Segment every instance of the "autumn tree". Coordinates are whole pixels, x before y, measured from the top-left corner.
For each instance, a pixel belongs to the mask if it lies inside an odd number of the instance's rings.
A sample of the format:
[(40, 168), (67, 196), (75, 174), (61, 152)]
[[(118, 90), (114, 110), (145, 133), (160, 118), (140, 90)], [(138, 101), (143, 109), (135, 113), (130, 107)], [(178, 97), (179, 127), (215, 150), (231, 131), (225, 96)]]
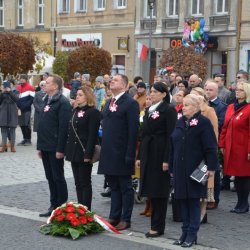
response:
[(33, 65), (35, 61), (35, 52), (33, 46), (33, 44), (31, 40), (23, 36), (14, 33), (6, 32), (0, 32), (0, 66), (2, 74), (5, 76), (8, 74), (12, 75), (16, 75), (19, 73), (27, 73), (28, 71), (33, 69)]
[(160, 65), (163, 69), (169, 66), (173, 66), (175, 72), (176, 70), (180, 75), (184, 76), (188, 76), (192, 74), (196, 74), (203, 79), (206, 77), (207, 73), (207, 62), (203, 54), (196, 53), (193, 48), (189, 48), (182, 47), (178, 48), (173, 48), (175, 49), (170, 48), (165, 51), (160, 61)]
[(54, 73), (59, 75), (63, 78), (65, 82), (67, 82), (71, 79), (70, 78), (67, 72), (67, 65), (69, 54), (69, 52), (67, 51), (59, 51), (61, 50), (57, 51), (54, 62), (53, 63), (53, 71)]
[(111, 54), (107, 51), (101, 48), (98, 48), (94, 46), (85, 45), (87, 46), (82, 46), (79, 48), (70, 52), (67, 65), (68, 73), (71, 77), (74, 75), (74, 72), (86, 73), (90, 74), (92, 80), (99, 75), (109, 74), (111, 70), (112, 66), (112, 63)]

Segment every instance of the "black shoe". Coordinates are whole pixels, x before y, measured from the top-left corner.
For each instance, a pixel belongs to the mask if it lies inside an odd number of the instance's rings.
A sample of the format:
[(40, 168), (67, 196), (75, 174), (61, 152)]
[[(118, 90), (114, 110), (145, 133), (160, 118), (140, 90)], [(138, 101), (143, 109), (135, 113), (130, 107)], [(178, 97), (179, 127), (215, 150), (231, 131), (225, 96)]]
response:
[(52, 212), (54, 209), (55, 208), (51, 206), (48, 210), (47, 212), (39, 214), (39, 217), (49, 217), (52, 213)]
[(26, 141), (27, 140), (22, 140), (21, 142), (16, 145), (19, 146), (24, 146), (24, 145)]
[(174, 241), (173, 244), (174, 245), (182, 245), (186, 238), (186, 233), (183, 233), (179, 239), (179, 240)]
[(111, 197), (111, 190), (109, 187), (107, 188), (106, 189), (103, 193), (102, 191), (101, 195), (103, 197)]
[(188, 248), (192, 246), (193, 244), (197, 245), (197, 239), (196, 239), (193, 241), (188, 242), (190, 241), (184, 241), (181, 246), (181, 247)]
[(234, 213), (240, 214), (249, 212), (249, 207), (248, 207), (244, 209), (235, 208), (234, 210)]
[(200, 222), (200, 224), (204, 224), (207, 223), (207, 212), (203, 217)]
[(28, 146), (32, 145), (31, 140), (25, 140), (25, 144), (24, 142), (23, 146)]
[(148, 232), (144, 235), (148, 238), (151, 238), (158, 237), (164, 234), (163, 232), (159, 232), (153, 233)]

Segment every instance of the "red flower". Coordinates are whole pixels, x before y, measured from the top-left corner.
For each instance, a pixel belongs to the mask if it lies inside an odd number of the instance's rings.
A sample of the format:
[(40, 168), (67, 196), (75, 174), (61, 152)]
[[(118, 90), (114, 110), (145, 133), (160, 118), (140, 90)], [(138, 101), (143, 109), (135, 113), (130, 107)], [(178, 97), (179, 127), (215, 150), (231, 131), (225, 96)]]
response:
[(79, 209), (80, 209), (86, 212), (86, 208), (82, 205), (79, 205)]
[(70, 220), (76, 219), (76, 215), (73, 213), (68, 213), (66, 216), (66, 220), (72, 221)]
[(67, 202), (66, 207), (73, 207), (73, 204), (72, 203), (68, 203)]
[(93, 222), (93, 218), (91, 216), (87, 216), (87, 220), (90, 222)]
[(80, 225), (80, 221), (76, 218), (71, 220), (70, 221), (71, 225), (75, 227), (79, 226)]
[(65, 217), (62, 213), (61, 215), (58, 216), (57, 219), (58, 222), (63, 221)]
[(62, 213), (62, 209), (61, 208), (57, 208), (54, 212), (54, 215), (61, 215)]
[(87, 218), (84, 216), (80, 216), (79, 219), (82, 225), (83, 223), (83, 225), (87, 224)]
[(78, 208), (77, 212), (81, 215), (85, 214), (85, 210), (81, 209)]
[(74, 207), (65, 207), (67, 208), (63, 211), (66, 211), (68, 213), (74, 213), (75, 211)]

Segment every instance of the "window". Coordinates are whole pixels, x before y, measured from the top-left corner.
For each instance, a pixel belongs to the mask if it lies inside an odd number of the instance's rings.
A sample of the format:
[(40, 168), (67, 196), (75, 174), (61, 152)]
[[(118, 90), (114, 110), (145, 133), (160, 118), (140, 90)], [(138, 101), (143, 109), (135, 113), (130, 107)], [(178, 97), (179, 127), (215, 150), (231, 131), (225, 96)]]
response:
[(191, 14), (194, 15), (202, 15), (204, 12), (204, 0), (192, 0), (191, 3), (191, 11), (192, 9)]
[(115, 8), (119, 9), (126, 8), (126, 2), (128, 1), (124, 0), (114, 0), (115, 2)]
[(94, 0), (94, 9), (98, 11), (100, 11), (105, 10), (106, 6), (106, 0)]
[(168, 0), (167, 11), (167, 15), (170, 17), (178, 17), (178, 8), (179, 8), (178, 4), (178, 0)]
[(154, 3), (153, 8), (152, 10), (151, 10), (149, 5), (148, 6), (147, 1), (145, 1), (145, 12), (146, 14), (145, 15), (148, 19), (150, 16), (150, 11), (153, 11), (152, 12), (152, 17), (155, 18), (156, 16), (156, 8), (157, 10), (156, 2)]
[(0, 0), (0, 27), (3, 27), (4, 25), (4, 0)]
[(24, 6), (23, 0), (18, 0), (18, 21), (17, 25), (19, 26), (23, 26), (24, 25), (23, 20)]
[(58, 0), (59, 2), (58, 6), (59, 10), (59, 13), (68, 13), (69, 11), (69, 0)]
[(75, 0), (75, 12), (86, 12), (87, 8), (87, 0)]
[(219, 14), (227, 14), (228, 12), (228, 0), (216, 0), (216, 13)]
[(43, 25), (44, 23), (44, 0), (38, 0), (38, 25)]

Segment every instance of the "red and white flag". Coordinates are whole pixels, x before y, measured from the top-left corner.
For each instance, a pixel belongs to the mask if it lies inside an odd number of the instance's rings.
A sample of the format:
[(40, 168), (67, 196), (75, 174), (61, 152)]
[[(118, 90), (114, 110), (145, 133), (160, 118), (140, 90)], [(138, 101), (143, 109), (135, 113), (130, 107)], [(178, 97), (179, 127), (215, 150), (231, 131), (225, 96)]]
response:
[(138, 48), (137, 46), (138, 52), (138, 58), (142, 60), (146, 60), (147, 59), (148, 47), (146, 45), (139, 42), (138, 43)]

